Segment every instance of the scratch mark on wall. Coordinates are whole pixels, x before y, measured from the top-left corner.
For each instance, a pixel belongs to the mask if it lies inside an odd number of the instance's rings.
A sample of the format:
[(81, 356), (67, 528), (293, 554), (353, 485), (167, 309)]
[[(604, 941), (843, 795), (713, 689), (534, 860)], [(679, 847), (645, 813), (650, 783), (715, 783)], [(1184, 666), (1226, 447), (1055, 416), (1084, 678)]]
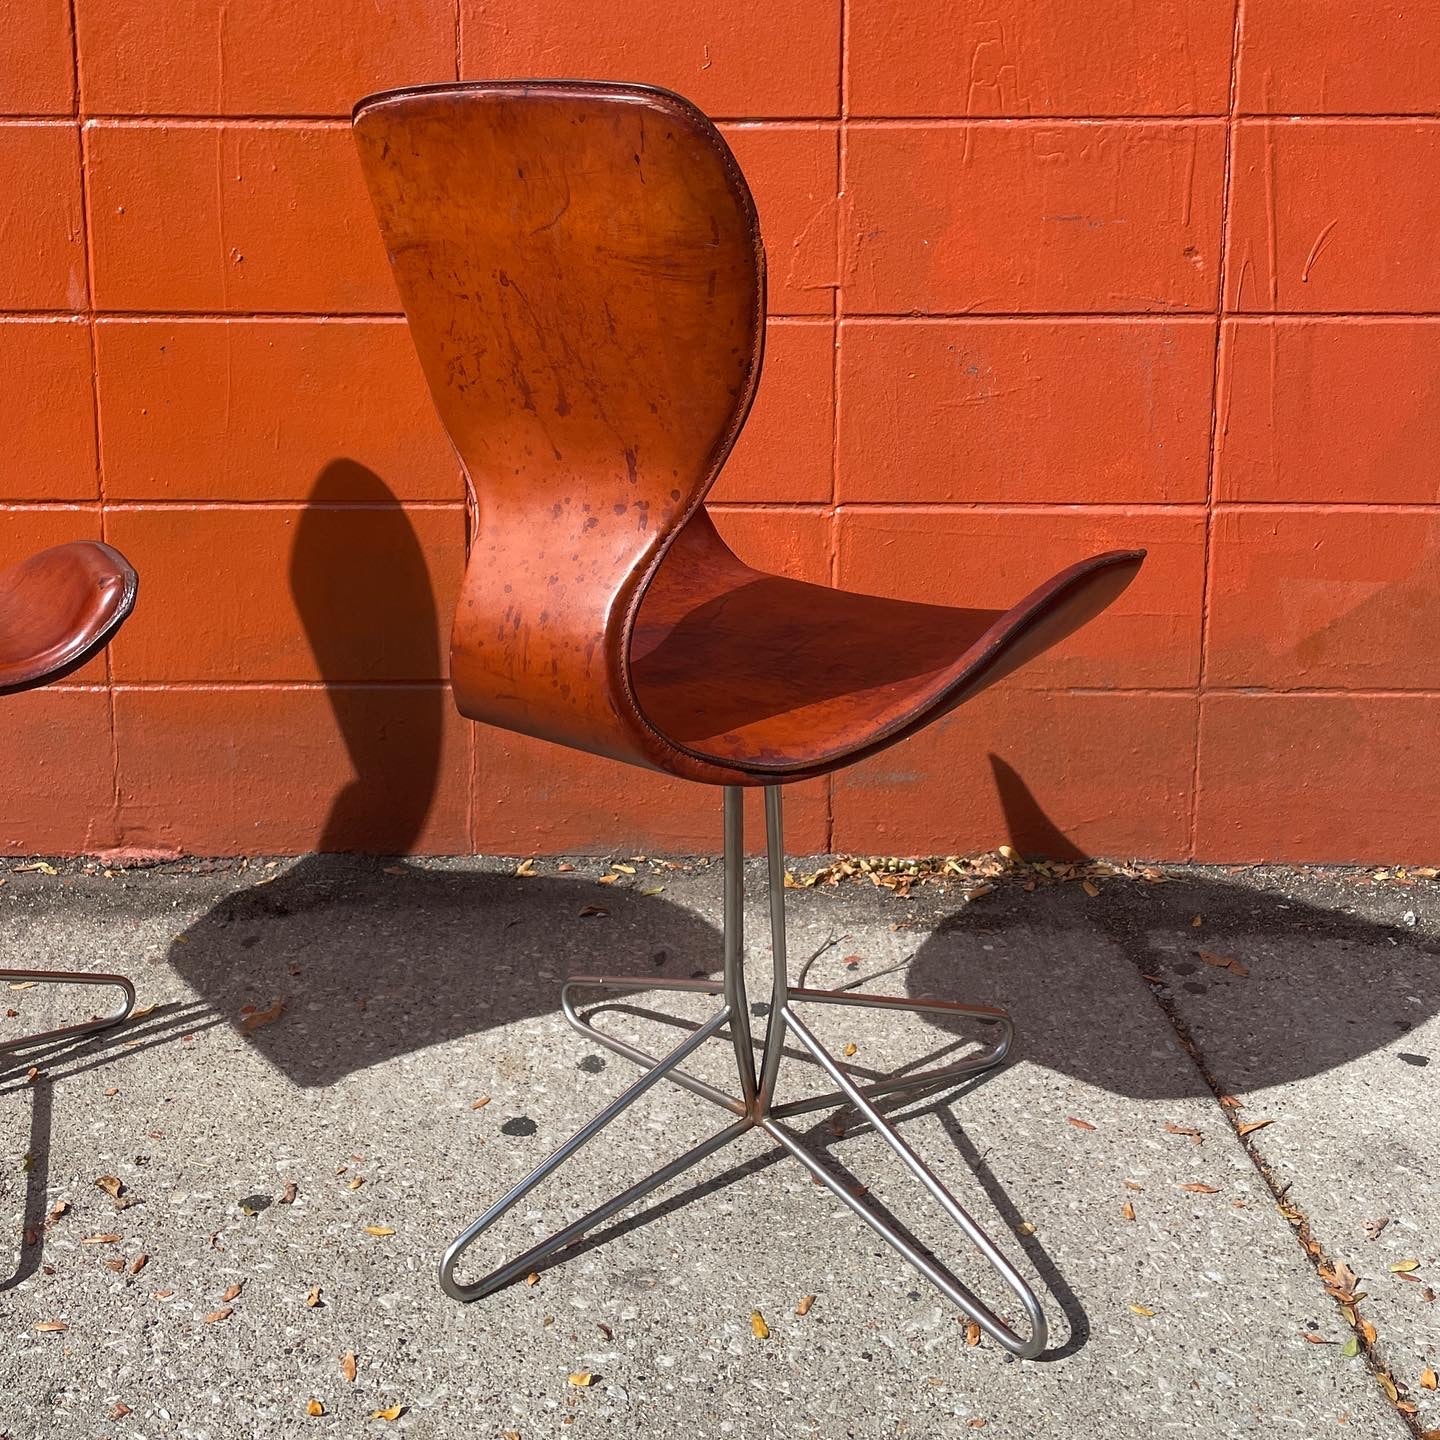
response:
[(1324, 226), (1312, 246), (1303, 266), (1300, 278), (1302, 283), (1308, 283), (1312, 268), (1318, 257), (1325, 247), (1333, 230), (1338, 223), (1338, 216)]

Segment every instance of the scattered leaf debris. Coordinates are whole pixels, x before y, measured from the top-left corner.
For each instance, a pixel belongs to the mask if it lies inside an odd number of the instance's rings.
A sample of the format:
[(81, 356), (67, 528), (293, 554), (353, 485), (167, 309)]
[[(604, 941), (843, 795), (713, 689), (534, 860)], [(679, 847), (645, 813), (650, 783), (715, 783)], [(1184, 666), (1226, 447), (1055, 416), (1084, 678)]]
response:
[(979, 1325), (975, 1320), (967, 1318), (965, 1322), (965, 1345), (972, 1348), (980, 1344), (982, 1333)]
[(1388, 1268), (1392, 1273), (1401, 1274), (1408, 1274), (1420, 1268), (1420, 1260), (1413, 1258), (1405, 1258), (1391, 1263)]
[(750, 1322), (753, 1335), (760, 1340), (766, 1340), (770, 1338), (770, 1329), (761, 1312), (757, 1310), (751, 1312)]
[(400, 1404), (381, 1409), (376, 1409), (370, 1412), (369, 1419), (391, 1422), (399, 1419), (405, 1412), (405, 1407)]
[(1153, 1318), (1157, 1312), (1154, 1309), (1145, 1305), (1136, 1303), (1131, 1303), (1128, 1308), (1138, 1316), (1149, 1318)]
[(1378, 1239), (1380, 1235), (1390, 1223), (1390, 1216), (1382, 1216), (1364, 1223), (1364, 1227), (1367, 1239), (1371, 1241)]
[(1213, 967), (1227, 970), (1239, 977), (1248, 976), (1249, 970), (1242, 962), (1232, 957), (1222, 955), (1207, 949), (1201, 948), (1196, 951), (1197, 956), (1206, 964)]
[(491, 1097), (487, 1095), (483, 1095), (474, 1100), (470, 1105), (471, 1110), (479, 1110), (484, 1108), (491, 1103)]
[(320, 1417), (326, 1415), (326, 1410), (324, 1404), (317, 1399), (312, 1398), (308, 1402), (306, 1408), (306, 1415), (312, 1417)]
[(1093, 1132), (1097, 1127), (1089, 1121), (1072, 1116), (1066, 1116), (1067, 1123), (1073, 1127), (1084, 1132)]
[(795, 1307), (794, 1312), (796, 1316), (802, 1317), (808, 1314), (815, 1301), (816, 1295), (804, 1295)]
[(223, 1307), (204, 1315), (202, 1323), (207, 1324), (222, 1323), (230, 1318), (233, 1313), (233, 1307)]
[(1183, 1184), (1180, 1188), (1186, 1192), (1198, 1194), (1212, 1194), (1219, 1193), (1217, 1188), (1204, 1182), (1195, 1181)]
[(1254, 1132), (1273, 1124), (1273, 1119), (1267, 1118), (1239, 1124), (1237, 1128), (1238, 1135), (1243, 1138)]
[(1132, 1222), (1136, 1220), (1136, 1213), (1133, 1204), (1127, 1200), (1122, 1207), (1122, 1218), (1128, 1222)]
[(571, 1372), (567, 1377), (569, 1386), (577, 1388), (587, 1388), (593, 1385), (595, 1378), (593, 1372), (585, 1371)]
[(274, 1023), (280, 1019), (285, 1011), (285, 998), (278, 998), (270, 1006), (263, 1010), (255, 1009), (248, 1013), (242, 1013), (241, 1029), (249, 1033)]
[(354, 1351), (345, 1353), (340, 1362), (340, 1373), (347, 1382), (354, 1383), (357, 1376), (357, 1360)]
[(322, 1295), (321, 1286), (317, 1284), (313, 1286), (307, 1291), (304, 1302), (307, 1308), (316, 1308), (322, 1305)]
[(42, 1333), (62, 1333), (68, 1331), (68, 1323), (60, 1320), (40, 1321), (35, 1327), (36, 1331)]
[(278, 1203), (289, 1206), (294, 1204), (298, 1194), (298, 1184), (294, 1181), (287, 1181)]
[(392, 1227), (375, 1225), (368, 1225), (364, 1227), (365, 1233), (372, 1236), (381, 1238), (390, 1236), (396, 1233)]

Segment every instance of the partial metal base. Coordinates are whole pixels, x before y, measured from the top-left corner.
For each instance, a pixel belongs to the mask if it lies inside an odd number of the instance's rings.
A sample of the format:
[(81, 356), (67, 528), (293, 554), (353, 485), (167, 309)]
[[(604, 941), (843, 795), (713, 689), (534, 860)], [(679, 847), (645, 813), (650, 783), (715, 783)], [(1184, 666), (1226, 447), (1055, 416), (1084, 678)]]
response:
[(0, 1055), (31, 1048), (40, 1045), (90, 1034), (122, 1023), (129, 1018), (136, 1002), (136, 992), (130, 980), (123, 975), (102, 973), (0, 968), (0, 982), (14, 983), (27, 982), (72, 985), (89, 985), (120, 989), (123, 1000), (119, 1009), (105, 1016), (94, 1017), (87, 1021), (34, 1034), (0, 1044)]
[[(642, 1074), (618, 1097), (470, 1225), (445, 1251), (438, 1275), (443, 1291), (464, 1302), (486, 1296), (534, 1270), (543, 1260), (751, 1129), (762, 1129), (1003, 1348), (1021, 1358), (1033, 1358), (1043, 1350), (1048, 1336), (1045, 1316), (1030, 1287), (958, 1201), (871, 1102), (880, 1097), (937, 1086), (993, 1068), (1005, 1061), (1013, 1039), (1013, 1024), (1004, 1010), (936, 999), (885, 997), (789, 986), (786, 968), (780, 788), (768, 787), (766, 806), (774, 983), (758, 1072), (743, 973), (741, 791), (731, 787), (725, 791), (725, 968), (722, 982), (575, 976), (562, 988), (562, 1008), (568, 1021), (580, 1034), (641, 1066)], [(661, 1079), (675, 1083), (727, 1111), (734, 1118), (714, 1135), (503, 1266), (471, 1284), (458, 1281), (455, 1272), (461, 1256), (481, 1234)], [(852, 1106), (891, 1149), (979, 1251), (1013, 1293), (1029, 1324), (1028, 1339), (999, 1317), (949, 1271), (833, 1177), (782, 1122), (794, 1116), (833, 1106)], [(857, 1084), (796, 1014), (795, 1005), (817, 1004), (972, 1016), (1000, 1026), (1000, 1040), (981, 1054), (946, 1065)], [(577, 993), (597, 989), (618, 993), (663, 990), (723, 997), (721, 1008), (664, 1057), (657, 1057), (601, 1031), (577, 1007)], [(835, 1088), (823, 1095), (774, 1104), (775, 1084), (787, 1037), (825, 1072)], [(727, 1031), (736, 1061), (739, 1095), (728, 1094), (682, 1068), (701, 1046)]]

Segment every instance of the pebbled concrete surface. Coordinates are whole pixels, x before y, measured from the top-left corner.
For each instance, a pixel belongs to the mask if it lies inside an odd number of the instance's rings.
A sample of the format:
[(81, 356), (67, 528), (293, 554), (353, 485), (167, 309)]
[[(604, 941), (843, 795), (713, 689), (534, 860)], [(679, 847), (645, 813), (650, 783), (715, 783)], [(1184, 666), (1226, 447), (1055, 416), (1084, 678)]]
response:
[[(1416, 1433), (1372, 1373), (1382, 1365), (1433, 1424), (1418, 1374), (1440, 1346), (1440, 1313), (1422, 1294), (1439, 1263), (1433, 1078), (1437, 1056), (1436, 886), (1269, 872), (1184, 871), (1168, 885), (1116, 878), (1023, 890), (1021, 875), (968, 903), (961, 883), (916, 886), (909, 899), (859, 884), (790, 892), (792, 975), (884, 993), (933, 993), (1008, 1006), (1020, 1030), (1017, 1061), (994, 1075), (897, 1111), (904, 1133), (1033, 1279), (1052, 1322), (1052, 1349), (1041, 1362), (1011, 1362), (988, 1340), (975, 1349), (941, 1299), (798, 1167), (752, 1136), (704, 1163), (527, 1285), (464, 1308), (438, 1294), (432, 1267), (450, 1236), (627, 1083), (633, 1068), (570, 1032), (557, 1014), (560, 977), (594, 970), (674, 977), (719, 973), (719, 869), (643, 864), (608, 887), (596, 861), (516, 877), (513, 862), (395, 862), (315, 857), (268, 867), (178, 865), (106, 875), (0, 869), (2, 962), (127, 969), (155, 1009), (123, 1032), (0, 1070), (0, 1434), (12, 1437), (661, 1435), (1127, 1437), (1162, 1435), (1400, 1437)], [(722, 1112), (664, 1085), (480, 1242), (486, 1259), (511, 1254), (717, 1128)], [(1003, 1310), (1004, 1295), (872, 1136), (816, 1116), (800, 1123), (809, 1141)], [(975, 1036), (871, 1011), (823, 1011), (814, 1026), (860, 1073), (878, 1073)], [(1246, 1146), (1269, 1167), (1325, 1252), (1359, 1271), (1374, 1347), (1343, 1356), (1346, 1324)], [(7, 992), (3, 1036), (42, 1019), (42, 991)], [(1272, 1124), (1239, 1141), (1211, 1081)], [(675, 1028), (615, 1013), (606, 1025), (662, 1045)], [(752, 996), (762, 996), (766, 929), (751, 909)], [(717, 1041), (695, 1068), (723, 1081), (727, 1046)], [(1384, 1265), (1413, 1256), (1418, 1282), (1396, 1280)], [(788, 1061), (781, 1083), (803, 1094), (804, 1064)], [(698, 1016), (704, 1010), (655, 993), (655, 1007)], [(1245, 976), (1199, 959), (1200, 950), (1240, 961)], [(1391, 1224), (1371, 1243), (1362, 1223), (1384, 1213)], [(124, 1209), (93, 1181), (119, 1178)]]

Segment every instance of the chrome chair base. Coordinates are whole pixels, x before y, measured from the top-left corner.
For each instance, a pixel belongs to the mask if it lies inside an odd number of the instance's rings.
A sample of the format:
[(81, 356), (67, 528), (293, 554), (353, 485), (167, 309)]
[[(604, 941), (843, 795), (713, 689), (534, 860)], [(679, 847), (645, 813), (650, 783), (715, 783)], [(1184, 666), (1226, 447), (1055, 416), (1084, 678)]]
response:
[(122, 1023), (129, 1018), (136, 1002), (136, 992), (132, 983), (127, 977), (118, 974), (6, 968), (0, 968), (0, 981), (12, 984), (31, 983), (66, 985), (89, 985), (120, 989), (123, 998), (119, 1009), (105, 1016), (0, 1043), (0, 1055), (90, 1034)]
[[(934, 999), (897, 998), (789, 986), (786, 964), (782, 816), (780, 787), (765, 790), (774, 981), (758, 1071), (743, 973), (743, 867), (742, 792), (733, 786), (725, 791), (725, 957), (723, 981), (663, 981), (636, 978), (574, 977), (561, 989), (565, 1018), (580, 1034), (639, 1065), (643, 1073), (620, 1095), (463, 1231), (443, 1254), (438, 1272), (441, 1288), (456, 1300), (473, 1301), (512, 1283), (598, 1225), (752, 1129), (762, 1129), (1006, 1351), (1026, 1360), (1040, 1354), (1048, 1340), (1045, 1315), (1028, 1284), (933, 1172), (872, 1103), (879, 1097), (924, 1089), (983, 1072), (1004, 1062), (1013, 1039), (1013, 1023), (1002, 1009)], [(466, 1284), (455, 1277), (461, 1256), (488, 1228), (663, 1078), (719, 1106), (734, 1118), (722, 1129), (648, 1176), (481, 1279)], [(1028, 1337), (1007, 1323), (931, 1255), (922, 1250), (832, 1175), (801, 1143), (784, 1120), (830, 1106), (851, 1106), (919, 1181), (1014, 1294), (1029, 1326)], [(1002, 1038), (989, 1050), (947, 1065), (858, 1085), (795, 1012), (810, 1003), (968, 1016), (1000, 1025)], [(721, 1008), (662, 1059), (602, 1031), (577, 1006), (577, 992), (603, 990), (614, 992), (667, 991), (723, 997)], [(775, 1085), (788, 1037), (827, 1074), (834, 1091), (775, 1104)], [(728, 1094), (682, 1068), (705, 1043), (727, 1029), (736, 1061), (740, 1095)]]

